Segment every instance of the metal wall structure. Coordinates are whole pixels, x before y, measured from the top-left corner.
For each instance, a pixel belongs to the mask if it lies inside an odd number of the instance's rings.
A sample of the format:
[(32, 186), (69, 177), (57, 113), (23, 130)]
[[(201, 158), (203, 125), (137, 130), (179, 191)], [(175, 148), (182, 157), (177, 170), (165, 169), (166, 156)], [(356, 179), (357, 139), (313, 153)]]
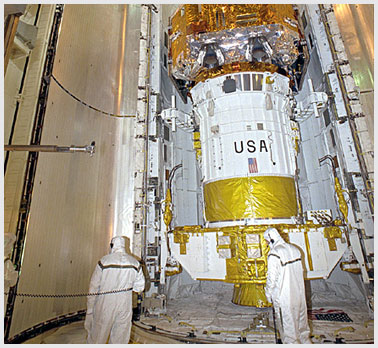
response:
[[(46, 6), (47, 7), (37, 6), (33, 9), (28, 8), (21, 23), (25, 23), (32, 19), (34, 23), (33, 30), (37, 24), (40, 28), (37, 38), (37, 43), (31, 53), (23, 43), (17, 42), (18, 28), (15, 36), (10, 57), (15, 64), (10, 64), (11, 69), (7, 76), (9, 82), (13, 77), (19, 82), (18, 95), (12, 95), (12, 88), (8, 96), (5, 109), (7, 117), (5, 132), (8, 144), (12, 144), (20, 142), (35, 144), (40, 144), (41, 130), (44, 121), (46, 100), (49, 84), (46, 78), (53, 68), (57, 35), (61, 18), (62, 7)], [(27, 227), (29, 218), (36, 166), (38, 161), (38, 152), (11, 154), (7, 152), (4, 163), (5, 181), (4, 209), (5, 215), (4, 228), (5, 232), (4, 239), (7, 249), (4, 253), (8, 266), (4, 275), (6, 291), (12, 286), (5, 302), (5, 337), (8, 338), (15, 305), (18, 282), (17, 273), (20, 273), (25, 244)], [(17, 87), (17, 81), (12, 87)]]
[[(38, 102), (38, 96), (41, 82), (43, 67), (47, 51), (47, 47), (54, 16), (54, 6), (46, 6), (38, 9), (37, 6), (34, 8), (30, 8), (21, 19), (39, 25), (38, 40), (34, 49), (21, 54), (17, 44), (12, 46), (12, 55), (5, 75), (4, 82), (5, 89), (4, 94), (4, 144), (28, 144), (31, 139), (34, 115)], [(17, 227), (21, 195), (25, 172), (26, 162), (28, 155), (27, 153), (20, 152), (11, 154), (6, 152), (4, 155), (5, 159), (4, 216), (4, 232), (15, 233)], [(29, 98), (24, 98), (26, 94)]]
[[(168, 206), (173, 210), (183, 212), (173, 216), (175, 223), (183, 224), (198, 221), (197, 196), (199, 192), (196, 173), (192, 171), (195, 166), (195, 152), (192, 146), (192, 136), (191, 129), (184, 131), (178, 128), (172, 128), (161, 119), (161, 111), (175, 105), (181, 110), (190, 111), (190, 104), (183, 102), (168, 75), (168, 34), (167, 25), (169, 16), (176, 10), (177, 5), (157, 5), (151, 7), (151, 33), (149, 49), (149, 54), (151, 58), (149, 68), (149, 88), (148, 92), (149, 106), (148, 134), (147, 201), (147, 212), (145, 242), (143, 246), (145, 250), (145, 261), (151, 282), (151, 287), (147, 288), (146, 296), (162, 290), (160, 286), (166, 283), (165, 272), (167, 260), (170, 256), (168, 242), (168, 230), (164, 222), (163, 212)], [(168, 187), (168, 182), (172, 182), (171, 191), (171, 199), (169, 203), (165, 200)]]
[(368, 124), (367, 131), (371, 140), (374, 143), (374, 47), (374, 4), (334, 4), (334, 12), (338, 25), (355, 82), (359, 90), (359, 97), (363, 107), (366, 121)]
[[(133, 202), (133, 183), (129, 174), (133, 161), (134, 119), (113, 117), (108, 114), (135, 115), (136, 107), (139, 41), (134, 39), (140, 32), (140, 5), (65, 5), (52, 74), (69, 92), (85, 103), (105, 113), (94, 110), (76, 100), (51, 79), (41, 143), (60, 146), (81, 145), (96, 141), (96, 150), (93, 156), (81, 154), (40, 153), (35, 177), (18, 286), (18, 293), (53, 295), (86, 293), (91, 275), (99, 258), (108, 253), (110, 240), (113, 234), (132, 235), (123, 212), (127, 210), (128, 202)], [(14, 306), (9, 338), (34, 325), (61, 315), (85, 309), (86, 297), (60, 297), (34, 298), (17, 296)], [(34, 96), (25, 93), (21, 95), (23, 102), (37, 102)], [(15, 233), (14, 224), (10, 218), (6, 232)], [(51, 5), (42, 5), (42, 13), (52, 7)], [(18, 119), (14, 126), (16, 131), (22, 127)], [(11, 153), (9, 166), (13, 158), (21, 155)], [(14, 114), (6, 113), (6, 119), (12, 118)], [(26, 144), (27, 139), (12, 144)], [(11, 184), (5, 176), (5, 187)], [(42, 64), (44, 59), (40, 58), (35, 64)], [(5, 189), (5, 201), (9, 198)], [(29, 117), (33, 116), (32, 109)]]
[[(334, 6), (332, 20), (336, 19), (338, 26), (330, 32), (332, 36), (341, 38), (345, 50), (347, 63), (344, 74), (346, 82), (346, 88), (348, 91), (350, 107), (354, 115), (351, 126), (355, 134), (355, 139), (358, 143), (359, 156), (364, 168), (364, 183), (369, 205), (369, 212), (374, 213), (374, 5), (360, 5), (356, 4), (344, 5), (339, 4)], [(372, 237), (372, 232), (368, 234)], [(346, 25), (350, 23), (353, 25)]]
[[(374, 140), (369, 133), (369, 126), (372, 122), (370, 113), (364, 113), (372, 106), (368, 103), (364, 109), (358, 90), (359, 86), (352, 76), (354, 76), (338, 26), (333, 8), (329, 5), (325, 6), (310, 5), (301, 7), (301, 18), (307, 18), (307, 24), (304, 30), (305, 37), (308, 42), (311, 58), (309, 66), (310, 73), (317, 77), (314, 81), (314, 89), (326, 91), (331, 97), (328, 110), (318, 119), (308, 119), (302, 128), (314, 140), (304, 151), (303, 157), (309, 162), (314, 161), (314, 149), (320, 149), (319, 156), (326, 154), (337, 157), (338, 163), (336, 171), (347, 198), (348, 219), (350, 226), (352, 249), (359, 261), (364, 281), (368, 282), (367, 268), (371, 269), (374, 256), (373, 246), (374, 242), (374, 182), (372, 178), (374, 173), (373, 162), (374, 154), (372, 146)], [(332, 168), (328, 166), (320, 166), (318, 179), (314, 180), (315, 176), (307, 168), (307, 176), (310, 182), (333, 180)], [(310, 196), (317, 206), (326, 197), (319, 194), (319, 190), (315, 189)], [(359, 69), (367, 69), (369, 65), (362, 64)], [(363, 54), (365, 61), (370, 58)], [(333, 209), (334, 213), (339, 214), (337, 209)], [(358, 22), (353, 26), (358, 29)], [(319, 38), (326, 40), (321, 43)]]

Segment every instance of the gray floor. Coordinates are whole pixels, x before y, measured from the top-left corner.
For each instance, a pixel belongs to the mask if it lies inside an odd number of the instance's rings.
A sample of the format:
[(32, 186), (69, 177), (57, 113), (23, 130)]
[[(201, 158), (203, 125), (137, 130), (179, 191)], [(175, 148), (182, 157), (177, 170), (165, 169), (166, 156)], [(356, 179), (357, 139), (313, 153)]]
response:
[[(160, 343), (183, 343), (187, 341), (193, 343), (239, 343), (244, 336), (248, 343), (254, 343), (275, 344), (275, 338), (273, 312), (271, 308), (258, 308), (236, 305), (231, 302), (234, 285), (221, 282), (204, 282), (193, 284), (181, 285), (176, 293), (171, 293), (172, 298), (167, 300), (167, 306), (165, 310), (156, 308), (141, 316), (140, 320), (133, 325), (131, 336), (131, 343), (155, 344)], [(351, 322), (341, 321), (345, 316), (339, 317), (337, 321), (319, 320), (312, 316), (314, 312), (309, 312), (309, 323), (313, 343), (332, 344), (339, 338), (348, 343), (372, 343), (374, 338), (373, 312), (369, 311), (361, 296), (351, 295), (352, 291), (345, 288), (346, 293), (342, 294), (334, 292), (330, 287), (326, 292), (319, 287), (316, 292), (307, 299), (309, 309), (326, 311), (333, 310), (342, 311), (350, 318)], [(86, 343), (86, 334), (82, 321), (67, 326), (52, 330), (32, 339), (26, 343)]]
[[(195, 339), (209, 343), (238, 343), (243, 334), (244, 330), (246, 334), (247, 343), (254, 343), (275, 344), (275, 339), (272, 312), (270, 308), (260, 309), (236, 305), (230, 302), (231, 292), (227, 290), (216, 293), (205, 290), (184, 298), (168, 301), (166, 313), (156, 316), (142, 316), (140, 321), (132, 328), (131, 343), (151, 344), (166, 343), (184, 343), (174, 339), (175, 336), (180, 339), (187, 337), (191, 332), (195, 335)], [(365, 304), (357, 301), (344, 301), (327, 293), (319, 293), (312, 299), (313, 309), (340, 310), (348, 315), (352, 322), (317, 320), (309, 320), (313, 343), (334, 344), (337, 338), (341, 338), (345, 343), (374, 343), (374, 324), (371, 315), (367, 309)], [(26, 342), (28, 344), (77, 344), (86, 343), (86, 332), (81, 321), (45, 333)], [(255, 327), (257, 316), (269, 318), (265, 326)], [(156, 332), (150, 332), (151, 326), (156, 326)]]

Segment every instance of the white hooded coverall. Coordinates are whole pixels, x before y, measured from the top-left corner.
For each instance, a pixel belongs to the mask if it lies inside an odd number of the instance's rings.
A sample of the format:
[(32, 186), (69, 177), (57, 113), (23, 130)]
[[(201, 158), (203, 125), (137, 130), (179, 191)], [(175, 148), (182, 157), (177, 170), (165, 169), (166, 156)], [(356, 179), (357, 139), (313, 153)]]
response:
[(104, 256), (98, 263), (90, 281), (89, 292), (92, 293), (104, 292), (116, 290), (129, 289), (128, 291), (92, 296), (87, 296), (87, 312), (84, 325), (88, 334), (87, 343), (106, 343), (109, 337), (109, 344), (127, 344), (129, 341), (131, 328), (132, 312), (132, 291), (139, 292), (144, 291), (145, 279), (139, 262), (125, 251), (125, 241), (123, 237), (113, 237), (112, 242), (113, 246), (110, 254)]
[(268, 265), (267, 278), (265, 290), (267, 300), (273, 304), (276, 315), (276, 319), (279, 329), (282, 341), (285, 344), (307, 343), (311, 344), (308, 322), (303, 273), (301, 258), (301, 254), (298, 248), (284, 241), (275, 228), (268, 228), (264, 234), (264, 239), (268, 241), (270, 248), (268, 255)]

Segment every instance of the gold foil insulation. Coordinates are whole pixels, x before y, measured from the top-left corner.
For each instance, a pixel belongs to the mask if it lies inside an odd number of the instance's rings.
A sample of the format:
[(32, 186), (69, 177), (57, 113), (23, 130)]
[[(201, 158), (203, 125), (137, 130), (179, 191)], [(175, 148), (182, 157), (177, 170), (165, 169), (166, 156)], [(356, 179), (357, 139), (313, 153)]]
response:
[(290, 65), (297, 59), (298, 52), (294, 42), (299, 39), (298, 27), (293, 7), (289, 4), (242, 4), (238, 5), (214, 4), (187, 4), (181, 6), (171, 18), (170, 45), (170, 56), (172, 60), (171, 73), (176, 78), (186, 80), (194, 80), (199, 73), (207, 69), (198, 65), (198, 57), (203, 46), (210, 43), (218, 46), (225, 60), (222, 65), (237, 62), (248, 62), (246, 55), (249, 39), (253, 37), (264, 37), (272, 48), (274, 57), (283, 65)]
[(258, 62), (254, 63), (244, 62), (236, 62), (231, 64), (226, 64), (218, 68), (204, 69), (196, 76), (195, 81), (197, 83), (206, 81), (207, 79), (214, 78), (220, 76), (237, 72), (248, 72), (252, 71), (257, 72), (269, 72), (274, 73), (278, 71), (278, 67), (274, 65), (270, 64), (262, 63)]
[(171, 208), (171, 201), (172, 203), (171, 192), (169, 188), (168, 187), (166, 194), (166, 198), (164, 202), (165, 204), (165, 206), (163, 218), (165, 225), (166, 223), (167, 230), (171, 229), (170, 228), (170, 224), (173, 216)]
[(348, 206), (346, 202), (345, 198), (343, 194), (344, 190), (342, 190), (342, 188), (338, 178), (335, 175), (335, 188), (336, 194), (338, 198), (339, 208), (344, 218), (345, 222), (348, 222)]
[(331, 251), (333, 251), (337, 250), (336, 242), (335, 239), (337, 238), (341, 238), (342, 236), (341, 230), (337, 227), (335, 226), (324, 227), (324, 237), (327, 238), (328, 243), (330, 252)]
[(295, 183), (293, 178), (276, 176), (255, 176), (251, 177), (239, 177), (211, 182), (204, 185), (205, 216), (207, 221), (213, 222), (218, 221), (241, 220), (251, 218), (261, 219), (278, 218), (290, 218), (297, 215), (297, 203)]
[(202, 155), (202, 148), (200, 138), (200, 133), (199, 131), (195, 131), (194, 133), (193, 131), (193, 147), (196, 152), (196, 159), (199, 161)]
[[(230, 251), (230, 255), (223, 255), (226, 259), (226, 268), (227, 274), (225, 280), (226, 282), (237, 283), (255, 283), (264, 284), (266, 279), (267, 260), (267, 256), (269, 249), (263, 238), (263, 230), (259, 233), (246, 230), (242, 232), (236, 233), (230, 233), (224, 232), (222, 236), (218, 237), (218, 242), (217, 246), (218, 252), (222, 257), (220, 250), (225, 247)], [(230, 244), (222, 244), (223, 241), (229, 239)]]
[(271, 304), (266, 300), (265, 289), (262, 284), (238, 284), (234, 286), (233, 297), (232, 302), (239, 305), (258, 307), (259, 308), (271, 306)]

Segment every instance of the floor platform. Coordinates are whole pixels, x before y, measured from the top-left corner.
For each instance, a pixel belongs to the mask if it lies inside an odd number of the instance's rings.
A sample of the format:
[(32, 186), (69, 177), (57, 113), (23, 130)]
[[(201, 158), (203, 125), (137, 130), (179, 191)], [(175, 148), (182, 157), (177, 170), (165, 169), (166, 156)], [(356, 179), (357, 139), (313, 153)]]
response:
[[(236, 305), (230, 302), (228, 293), (195, 293), (184, 298), (168, 300), (165, 313), (157, 315), (142, 315), (139, 321), (134, 323), (132, 330), (130, 343), (141, 344), (183, 344), (187, 343), (232, 344), (242, 343), (259, 344), (275, 344), (276, 340), (272, 308), (265, 308), (261, 309)], [(341, 343), (370, 344), (374, 343), (374, 322), (372, 313), (365, 303), (341, 300), (326, 294), (317, 294), (317, 298), (312, 300), (312, 308), (309, 308), (309, 322), (313, 344), (328, 344)], [(45, 333), (24, 343), (45, 344), (80, 344), (86, 342), (86, 334), (82, 321), (80, 321)], [(348, 317), (352, 321), (346, 321)]]

